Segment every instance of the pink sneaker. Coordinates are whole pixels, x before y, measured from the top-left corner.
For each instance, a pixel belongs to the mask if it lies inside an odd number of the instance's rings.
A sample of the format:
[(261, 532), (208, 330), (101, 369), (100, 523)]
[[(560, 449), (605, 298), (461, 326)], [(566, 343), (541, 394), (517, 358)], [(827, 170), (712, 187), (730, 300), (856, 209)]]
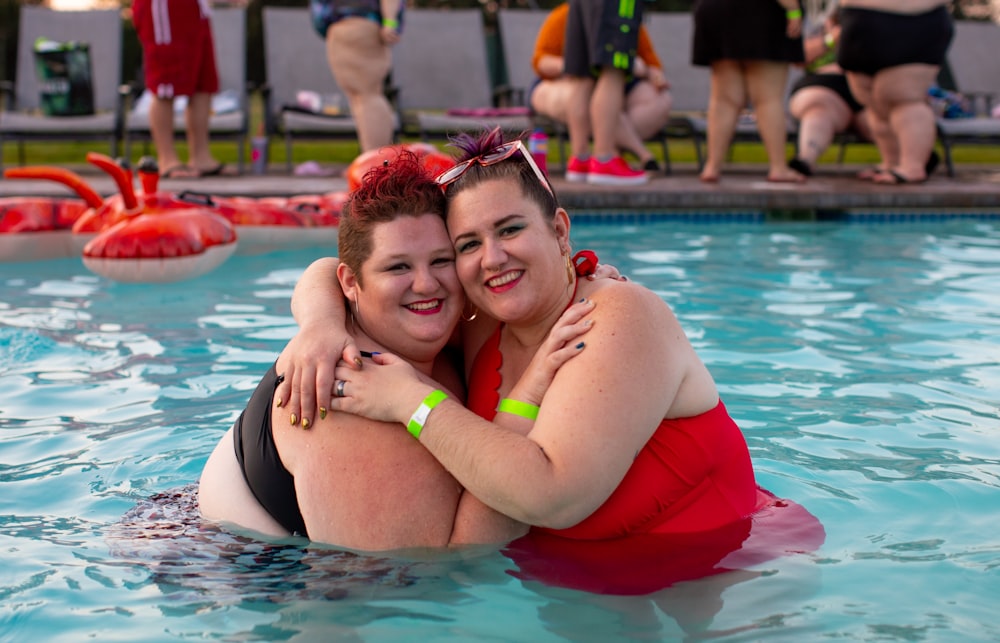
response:
[(598, 161), (593, 155), (590, 160), (589, 173), (586, 179), (588, 183), (595, 185), (625, 186), (646, 184), (650, 179), (648, 175), (643, 170), (634, 170), (619, 156), (614, 157), (608, 161), (603, 163)]
[(575, 156), (571, 156), (567, 164), (565, 177), (567, 181), (574, 182), (587, 182), (590, 165), (590, 160), (582, 160)]

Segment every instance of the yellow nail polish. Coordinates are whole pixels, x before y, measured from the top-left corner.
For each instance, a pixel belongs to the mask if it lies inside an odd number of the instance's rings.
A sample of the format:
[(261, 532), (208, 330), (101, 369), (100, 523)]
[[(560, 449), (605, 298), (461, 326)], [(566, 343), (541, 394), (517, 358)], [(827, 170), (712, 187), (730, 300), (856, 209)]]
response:
[(290, 424), (294, 426), (297, 422), (297, 418), (296, 414), (292, 413), (290, 416)]
[(362, 359), (360, 357), (356, 357), (354, 360), (354, 362), (358, 367), (362, 367), (363, 365)]
[(308, 429), (310, 425), (310, 422), (308, 418), (303, 418), (301, 422), (303, 430), (304, 429)]
[(325, 419), (325, 418), (327, 414), (327, 410), (324, 406), (319, 408), (320, 419)]
[(280, 408), (283, 406), (284, 402), (281, 398), (278, 398), (276, 401), (276, 408)]

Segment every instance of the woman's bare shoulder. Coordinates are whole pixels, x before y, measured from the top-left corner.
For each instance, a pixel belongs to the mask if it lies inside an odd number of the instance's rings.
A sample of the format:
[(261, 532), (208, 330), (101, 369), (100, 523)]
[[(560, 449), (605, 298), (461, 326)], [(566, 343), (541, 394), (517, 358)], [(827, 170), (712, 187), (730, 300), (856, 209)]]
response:
[(578, 294), (592, 299), (596, 303), (595, 314), (599, 311), (604, 314), (614, 311), (625, 313), (631, 313), (636, 310), (648, 315), (674, 317), (670, 307), (664, 299), (648, 288), (632, 281), (623, 282), (609, 279), (586, 282), (590, 285), (585, 289), (581, 289)]

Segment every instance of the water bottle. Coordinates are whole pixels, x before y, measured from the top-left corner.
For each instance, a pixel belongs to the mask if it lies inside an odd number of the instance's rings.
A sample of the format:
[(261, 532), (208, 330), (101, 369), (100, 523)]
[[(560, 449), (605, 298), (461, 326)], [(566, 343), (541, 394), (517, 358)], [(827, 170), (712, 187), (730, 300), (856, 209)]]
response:
[(251, 169), (253, 174), (258, 175), (263, 175), (267, 173), (268, 161), (268, 138), (262, 135), (251, 138)]
[(535, 129), (528, 139), (528, 149), (534, 161), (541, 171), (547, 176), (547, 160), (548, 136), (542, 129)]

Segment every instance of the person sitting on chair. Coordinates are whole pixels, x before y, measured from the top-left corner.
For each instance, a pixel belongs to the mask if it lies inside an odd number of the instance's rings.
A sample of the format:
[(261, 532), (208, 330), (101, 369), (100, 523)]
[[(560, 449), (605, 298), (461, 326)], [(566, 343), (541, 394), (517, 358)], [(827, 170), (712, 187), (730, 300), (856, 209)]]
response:
[[(633, 154), (647, 171), (659, 171), (659, 165), (644, 142), (663, 128), (668, 121), (672, 102), (669, 83), (664, 75), (661, 62), (645, 27), (641, 27), (639, 33), (638, 54), (633, 63), (633, 78), (626, 84), (625, 110), (619, 117), (616, 138), (618, 148)], [(569, 4), (564, 2), (550, 12), (539, 31), (536, 41), (532, 64), (538, 79), (530, 91), (529, 103), (534, 112), (563, 124), (567, 123), (568, 96), (572, 86), (572, 80), (565, 77), (563, 53)], [(567, 179), (574, 181), (586, 179), (586, 174), (568, 167)], [(587, 162), (587, 149), (571, 150), (574, 159)]]
[(839, 21), (835, 11), (823, 21), (823, 29), (803, 39), (806, 72), (793, 86), (789, 103), (789, 112), (799, 123), (796, 155), (788, 163), (789, 167), (805, 176), (812, 176), (817, 161), (838, 135), (853, 130), (862, 140), (871, 141), (871, 134), (867, 112), (852, 94), (843, 70), (836, 64), (836, 48), (840, 33)]

